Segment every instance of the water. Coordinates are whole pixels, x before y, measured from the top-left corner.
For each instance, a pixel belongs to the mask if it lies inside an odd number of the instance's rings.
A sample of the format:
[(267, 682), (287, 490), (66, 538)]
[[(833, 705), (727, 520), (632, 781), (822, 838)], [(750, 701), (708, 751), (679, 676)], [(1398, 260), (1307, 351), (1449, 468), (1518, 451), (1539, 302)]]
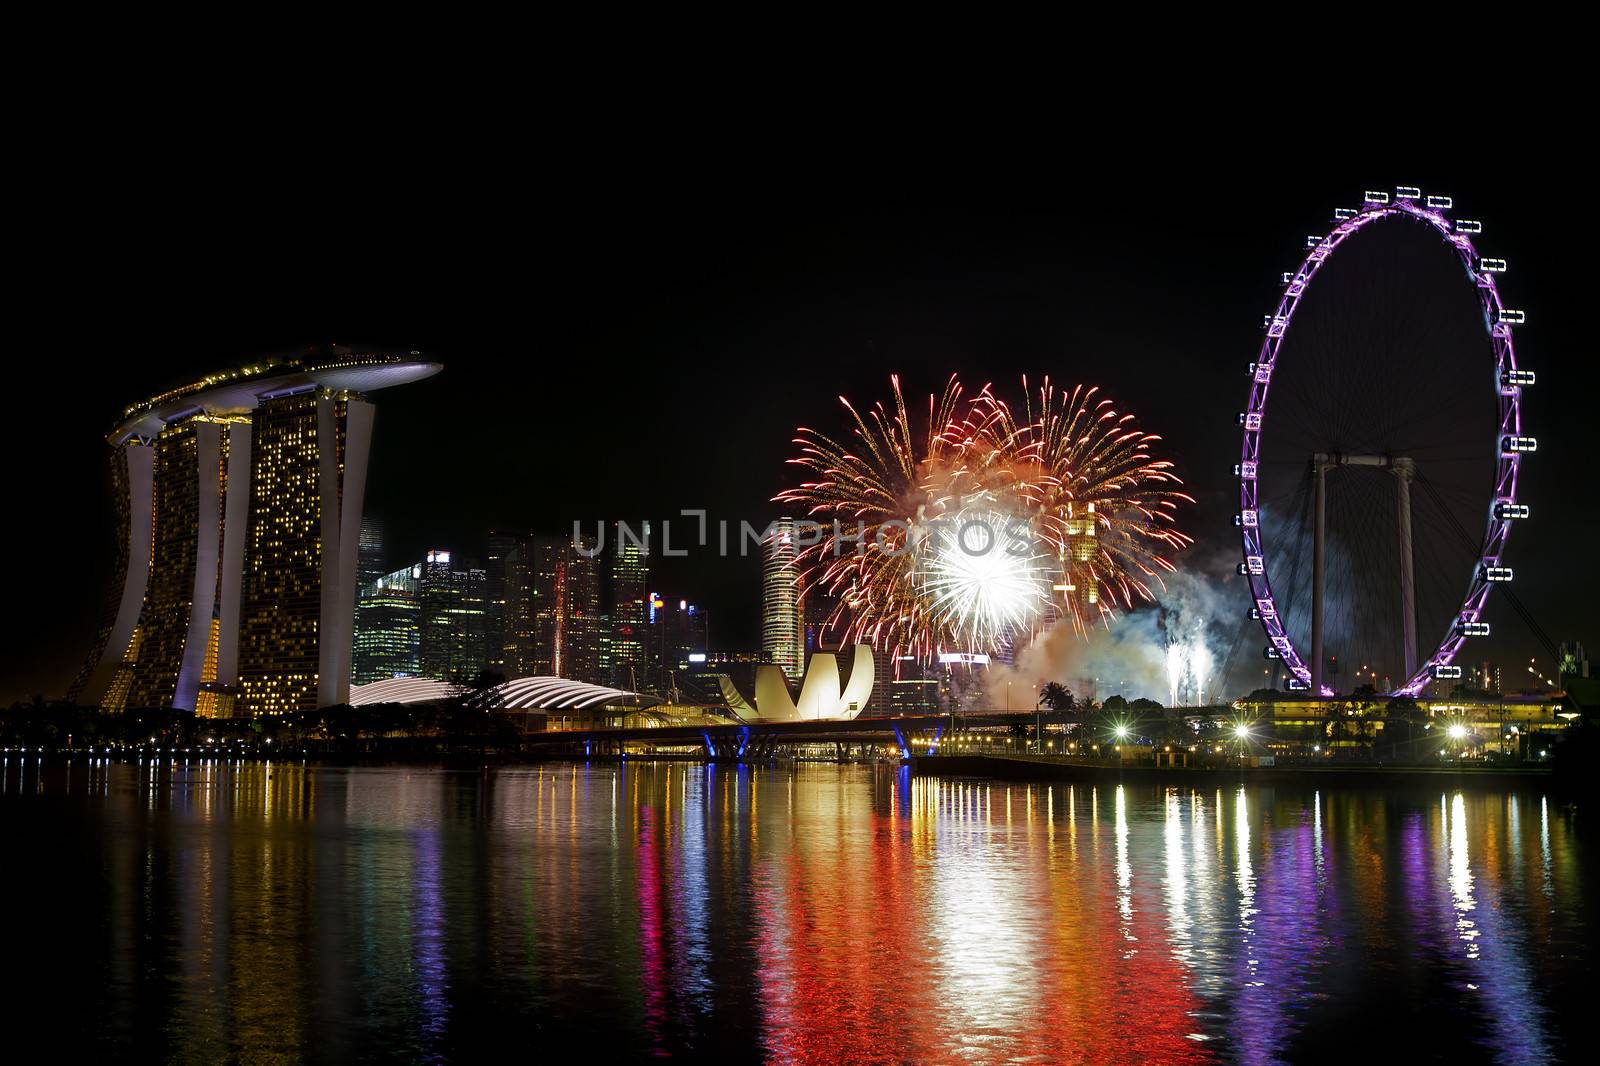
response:
[(44, 765), (12, 755), (0, 769), (0, 826), (5, 844), (4, 977), (9, 1036), (40, 1032), (56, 1053), (196, 1060), (426, 1060), (508, 1053), (539, 1056), (578, 1046), (601, 1060), (657, 1054), (773, 1061), (1267, 1062), (1401, 1057), (1533, 1062), (1586, 1057), (1596, 842), (1579, 833), (1580, 815), (1536, 791), (1299, 791), (1286, 789), (1044, 786), (913, 778), (891, 767), (726, 768), (681, 763), (564, 765), (460, 773), (437, 768), (344, 769), (281, 764)]

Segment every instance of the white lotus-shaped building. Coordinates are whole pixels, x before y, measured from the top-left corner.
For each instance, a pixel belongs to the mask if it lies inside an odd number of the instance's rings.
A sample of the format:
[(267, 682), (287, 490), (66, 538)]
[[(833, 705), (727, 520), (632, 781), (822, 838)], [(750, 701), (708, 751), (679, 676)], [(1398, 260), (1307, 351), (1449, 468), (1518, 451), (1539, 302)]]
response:
[(854, 645), (850, 652), (852, 656), (848, 683), (841, 687), (838, 659), (831, 653), (816, 653), (812, 655), (803, 680), (798, 701), (793, 698), (781, 667), (774, 664), (763, 665), (757, 668), (753, 706), (726, 677), (720, 679), (721, 689), (731, 709), (742, 718), (766, 721), (804, 721), (824, 719), (852, 719), (865, 709), (873, 688), (875, 665), (871, 649), (864, 645)]

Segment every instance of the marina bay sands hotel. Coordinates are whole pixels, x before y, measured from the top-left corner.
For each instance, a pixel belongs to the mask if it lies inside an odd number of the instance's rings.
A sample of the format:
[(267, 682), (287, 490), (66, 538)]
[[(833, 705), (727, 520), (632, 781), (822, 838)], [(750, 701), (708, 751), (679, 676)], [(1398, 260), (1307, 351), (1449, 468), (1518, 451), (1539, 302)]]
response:
[(297, 712), (348, 701), (359, 537), (374, 412), (369, 393), (427, 377), (443, 368), (412, 353), (406, 356), (334, 351), (263, 363), (209, 376), (129, 407), (108, 437), (118, 510), (118, 543), (114, 592), (96, 647), (74, 681), (68, 698), (108, 710), (171, 707), (226, 717)]

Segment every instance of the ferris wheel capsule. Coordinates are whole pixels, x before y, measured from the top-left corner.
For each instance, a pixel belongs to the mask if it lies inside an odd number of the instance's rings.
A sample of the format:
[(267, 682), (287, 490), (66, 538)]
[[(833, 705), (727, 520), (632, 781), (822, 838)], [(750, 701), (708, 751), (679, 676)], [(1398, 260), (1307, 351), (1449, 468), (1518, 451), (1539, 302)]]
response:
[(1385, 205), (1390, 202), (1390, 195), (1386, 192), (1369, 190), (1364, 192), (1363, 196), (1364, 202), (1370, 204)]
[(1360, 213), (1357, 209), (1345, 208), (1336, 208), (1334, 211), (1334, 218), (1338, 221), (1343, 221), (1356, 218)]
[(1463, 621), (1458, 627), (1458, 633), (1463, 636), (1470, 637), (1486, 637), (1490, 635), (1490, 627), (1488, 623), (1479, 621)]
[(1497, 258), (1481, 258), (1478, 265), (1481, 272), (1499, 274), (1506, 272), (1507, 268), (1507, 264), (1506, 260)]
[(1509, 388), (1520, 388), (1534, 385), (1536, 381), (1535, 371), (1523, 369), (1509, 369), (1502, 376), (1502, 385)]
[(1433, 666), (1432, 673), (1436, 679), (1458, 679), (1462, 677), (1463, 673), (1462, 668), (1456, 665), (1441, 664)]
[(1479, 220), (1461, 219), (1457, 219), (1454, 223), (1454, 230), (1457, 234), (1472, 235), (1482, 234), (1482, 224)]
[(1507, 325), (1522, 325), (1526, 323), (1526, 313), (1520, 310), (1506, 309), (1500, 309), (1497, 316), (1499, 323)]
[(1502, 453), (1508, 455), (1515, 453), (1531, 453), (1537, 451), (1537, 439), (1533, 437), (1508, 435), (1502, 439)]
[(1449, 196), (1431, 195), (1426, 197), (1425, 203), (1428, 208), (1438, 210), (1447, 210), (1453, 208), (1453, 198)]
[(1421, 198), (1422, 192), (1420, 188), (1408, 186), (1400, 186), (1395, 188), (1395, 198), (1405, 200), (1415, 200)]

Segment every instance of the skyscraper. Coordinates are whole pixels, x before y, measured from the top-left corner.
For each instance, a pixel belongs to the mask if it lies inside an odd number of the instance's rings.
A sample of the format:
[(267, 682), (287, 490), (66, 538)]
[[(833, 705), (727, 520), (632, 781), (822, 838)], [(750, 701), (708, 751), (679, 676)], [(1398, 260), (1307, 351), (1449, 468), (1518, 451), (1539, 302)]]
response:
[(692, 661), (704, 662), (707, 651), (707, 615), (687, 599), (670, 600), (651, 594), (647, 631), (647, 647), (649, 666), (646, 690), (668, 698), (683, 688)]
[(371, 515), (363, 515), (361, 522), (358, 549), (357, 579), (359, 596), (360, 590), (372, 585), (386, 573), (386, 559), (383, 520)]
[(1590, 663), (1585, 649), (1580, 641), (1562, 642), (1558, 647), (1559, 665), (1559, 674), (1587, 680), (1591, 675)]
[(846, 628), (842, 619), (834, 619), (839, 600), (830, 594), (819, 584), (802, 590), (801, 609), (804, 622), (804, 659), (807, 664), (812, 655), (818, 652), (839, 652), (843, 647)]
[(517, 546), (517, 537), (506, 532), (492, 530), (488, 537), (486, 565), (486, 589), (487, 669), (504, 674), (511, 663), (507, 623), (509, 608), (510, 571)]
[(597, 553), (591, 537), (581, 542), (582, 551), (568, 538), (529, 535), (517, 538), (507, 561), (507, 672), (514, 676), (556, 676), (593, 683), (600, 682), (599, 654), (600, 622)]
[(650, 523), (642, 523), (642, 534), (627, 523), (617, 522), (614, 527), (611, 567), (611, 609), (609, 613), (609, 664), (612, 684), (620, 688), (633, 690), (645, 683), (648, 667), (645, 643), (647, 620), (647, 556), (651, 533)]
[(359, 685), (392, 678), (420, 676), (420, 645), (422, 565), (416, 564), (377, 578), (360, 590), (354, 642), (353, 682)]
[(455, 556), (450, 551), (437, 549), (428, 551), (421, 565), (420, 596), (421, 605), (419, 651), (421, 676), (442, 680), (470, 681), (487, 667), (487, 575), (485, 570)]
[(212, 375), (131, 406), (109, 436), (118, 502), (117, 588), (94, 650), (69, 691), (70, 698), (112, 709), (166, 705), (208, 714), (286, 713), (344, 701), (350, 682), (360, 519), (373, 409), (365, 394), (434, 374), (440, 366), (411, 357), (336, 351), (263, 364)]
[[(124, 707), (197, 707), (202, 682), (214, 683), (217, 649), (213, 640), (213, 623), (217, 613), (221, 567), (222, 503), (228, 484), (231, 421), (197, 417), (161, 430), (154, 441), (153, 512), (150, 552), (150, 576), (139, 618), (139, 655), (129, 663), (128, 686), (120, 693)], [(234, 488), (243, 491), (248, 485), (248, 479), (237, 479)], [(212, 677), (204, 678), (208, 658), (212, 665)]]
[(592, 538), (582, 538), (577, 544), (570, 538), (562, 537), (560, 551), (564, 564), (564, 622), (561, 638), (558, 676), (589, 683), (601, 683), (600, 648), (603, 620), (601, 605), (598, 548)]
[(799, 596), (800, 571), (797, 564), (796, 523), (791, 518), (782, 518), (772, 524), (765, 545), (763, 575), (762, 646), (773, 662), (780, 666), (791, 681), (798, 681), (802, 676), (804, 653), (804, 631)]

